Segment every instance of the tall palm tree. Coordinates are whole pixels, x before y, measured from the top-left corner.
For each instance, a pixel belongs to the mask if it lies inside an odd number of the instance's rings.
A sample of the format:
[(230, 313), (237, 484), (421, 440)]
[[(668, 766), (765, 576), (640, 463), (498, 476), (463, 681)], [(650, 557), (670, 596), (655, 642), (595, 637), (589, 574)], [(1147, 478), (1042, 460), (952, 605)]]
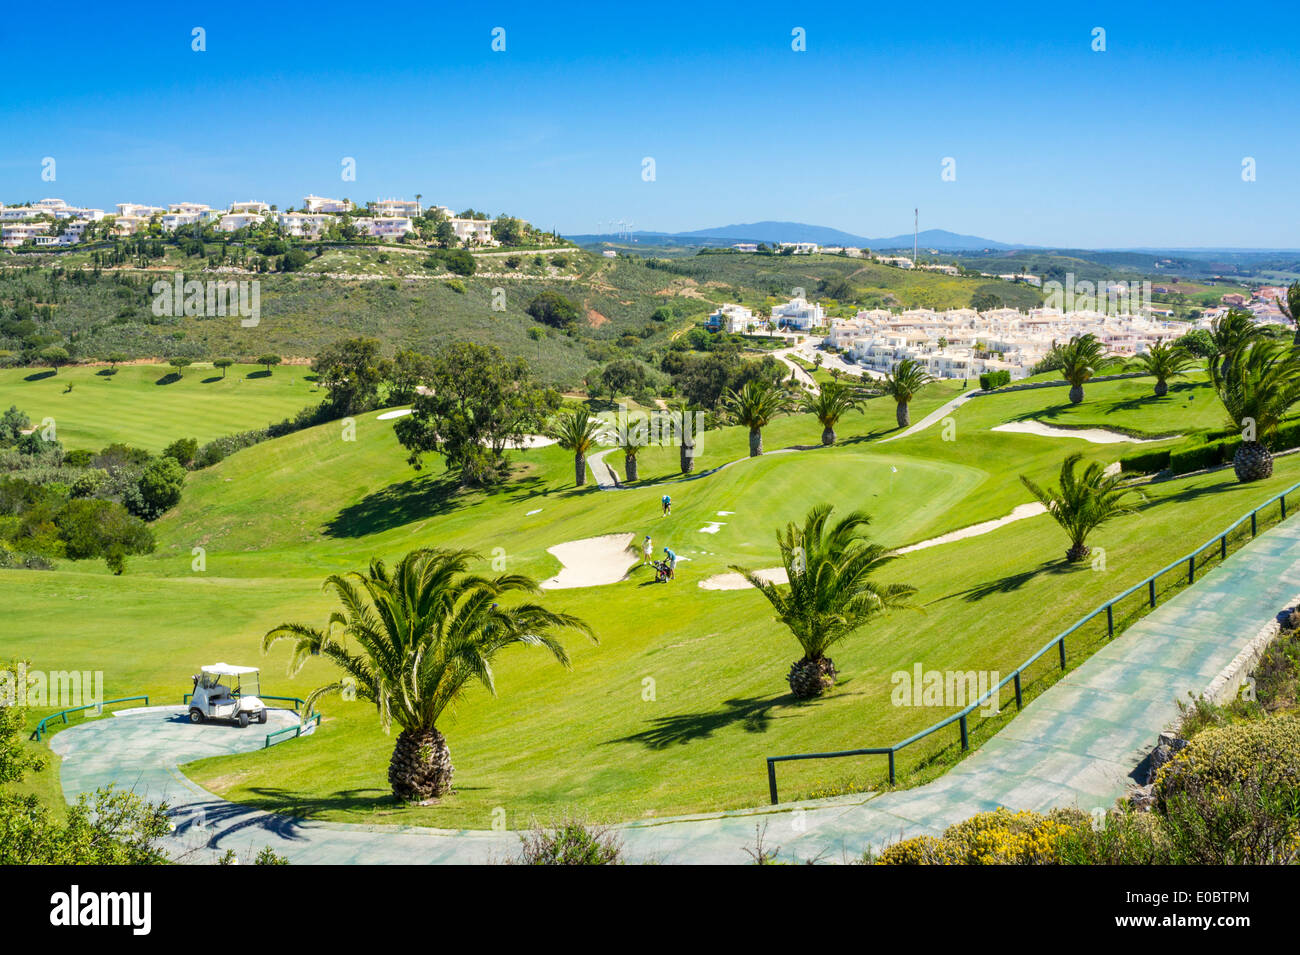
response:
[(817, 394), (805, 392), (801, 395), (800, 404), (803, 410), (814, 415), (823, 427), (821, 441), (824, 446), (834, 445), (836, 438), (835, 427), (841, 417), (853, 410), (862, 411), (862, 400), (855, 390), (846, 385), (835, 382), (827, 385)]
[(1219, 368), (1221, 375), (1226, 378), (1230, 374), (1235, 353), (1260, 338), (1263, 333), (1262, 327), (1254, 323), (1250, 314), (1241, 310), (1231, 309), (1228, 313), (1216, 319), (1211, 323), (1210, 334), (1216, 353), (1215, 363)]
[(575, 484), (580, 487), (586, 484), (586, 456), (596, 444), (602, 428), (599, 418), (592, 416), (586, 407), (581, 407), (573, 411), (560, 414), (550, 429), (550, 434), (562, 448), (574, 452)]
[(1061, 346), (1058, 353), (1062, 377), (1070, 384), (1069, 399), (1072, 404), (1081, 403), (1084, 396), (1083, 385), (1113, 362), (1107, 358), (1104, 348), (1095, 335), (1089, 333), (1072, 337), (1069, 342)]
[(532, 601), (503, 606), (502, 599), (515, 593), (536, 594), (540, 590), (535, 580), (515, 573), (489, 577), (467, 573), (467, 565), (477, 556), (467, 551), (420, 549), (406, 554), (391, 571), (380, 559), (372, 559), (368, 571), (329, 576), (325, 582), (343, 606), (331, 614), (324, 630), (298, 623), (283, 623), (267, 633), (262, 641), (264, 652), (283, 639), (294, 642), (289, 673), (296, 674), (310, 657), (324, 657), (343, 671), (344, 677), (313, 692), (306, 701), (309, 708), (323, 695), (349, 690), (375, 706), (386, 733), (394, 722), (401, 727), (390, 761), (388, 779), (395, 797), (406, 802), (442, 796), (450, 790), (453, 768), (447, 742), (437, 725), (440, 718), (476, 681), (495, 696), (492, 660), (504, 647), (514, 644), (544, 647), (567, 669), (569, 657), (554, 633), (569, 628), (595, 639), (588, 625), (573, 615), (551, 611)]
[(901, 359), (884, 380), (883, 393), (892, 396), (896, 402), (896, 420), (898, 428), (907, 428), (910, 424), (910, 416), (909, 403), (921, 389), (935, 380), (919, 363), (912, 359)]
[(734, 422), (749, 428), (749, 445), (751, 458), (763, 454), (761, 429), (769, 424), (776, 416), (789, 411), (790, 401), (787, 392), (759, 378), (745, 383), (739, 391), (729, 390), (723, 397), (721, 404), (724, 411)]
[(1158, 341), (1144, 353), (1136, 356), (1129, 364), (1130, 369), (1142, 371), (1157, 378), (1153, 394), (1158, 397), (1164, 397), (1168, 392), (1168, 382), (1170, 378), (1183, 376), (1197, 364), (1197, 358), (1175, 344)]
[(1300, 368), (1295, 347), (1266, 339), (1256, 339), (1231, 352), (1226, 369), (1215, 361), (1211, 366), (1213, 384), (1233, 426), (1243, 429), (1243, 441), (1234, 454), (1233, 465), (1238, 480), (1244, 483), (1270, 477), (1273, 470), (1273, 457), (1263, 442), (1273, 434), (1288, 411), (1300, 398)]
[(789, 584), (773, 584), (749, 569), (733, 565), (772, 605), (779, 621), (787, 626), (803, 649), (803, 657), (792, 664), (787, 679), (794, 697), (804, 699), (819, 696), (835, 684), (836, 672), (833, 662), (826, 654), (831, 647), (865, 625), (874, 616), (905, 605), (916, 589), (906, 584), (880, 584), (869, 578), (885, 564), (895, 559), (886, 549), (867, 540), (864, 530), (871, 518), (857, 510), (828, 527), (832, 506), (823, 503), (812, 508), (801, 527), (793, 522), (776, 536)]
[(1085, 540), (1093, 530), (1115, 517), (1134, 510), (1123, 500), (1132, 490), (1118, 488), (1122, 476), (1118, 473), (1107, 475), (1102, 465), (1096, 462), (1090, 462), (1081, 474), (1076, 474), (1076, 468), (1083, 455), (1076, 452), (1065, 459), (1060, 470), (1060, 488), (1042, 488), (1026, 476), (1021, 475), (1021, 480), (1031, 493), (1046, 507), (1048, 512), (1070, 536), (1070, 547), (1065, 554), (1068, 562), (1084, 560), (1090, 552)]

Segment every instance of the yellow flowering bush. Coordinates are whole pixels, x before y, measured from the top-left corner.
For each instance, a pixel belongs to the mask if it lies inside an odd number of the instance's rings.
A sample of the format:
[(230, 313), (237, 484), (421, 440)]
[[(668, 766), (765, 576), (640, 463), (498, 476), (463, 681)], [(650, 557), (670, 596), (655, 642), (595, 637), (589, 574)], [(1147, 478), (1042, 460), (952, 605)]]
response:
[(1025, 811), (1013, 812), (1003, 807), (994, 811), (982, 813), (949, 827), (940, 838), (923, 836), (901, 841), (884, 850), (877, 860), (878, 864), (899, 865), (970, 864), (993, 865), (1022, 865), (1059, 864), (1062, 840), (1089, 823), (1086, 815), (1076, 810), (1056, 810), (1046, 815)]

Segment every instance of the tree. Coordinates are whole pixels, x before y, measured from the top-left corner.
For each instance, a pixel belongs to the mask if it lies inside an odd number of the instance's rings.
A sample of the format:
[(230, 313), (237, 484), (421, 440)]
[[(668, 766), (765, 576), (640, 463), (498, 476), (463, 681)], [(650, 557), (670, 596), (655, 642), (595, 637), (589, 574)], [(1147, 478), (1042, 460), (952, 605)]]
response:
[(613, 399), (620, 395), (634, 395), (645, 389), (647, 381), (645, 367), (641, 362), (627, 359), (610, 362), (601, 373), (600, 380)]
[(814, 395), (805, 391), (801, 397), (801, 409), (814, 415), (823, 427), (821, 441), (824, 446), (833, 445), (836, 440), (835, 427), (841, 417), (851, 411), (863, 411), (862, 400), (853, 389), (846, 385), (834, 381), (822, 388), (819, 394)]
[(410, 349), (404, 349), (397, 352), (388, 367), (385, 404), (390, 405), (409, 404), (415, 400), (421, 386), (426, 385), (431, 373), (431, 361), (428, 356)]
[(578, 307), (571, 301), (560, 293), (552, 291), (544, 291), (535, 296), (526, 307), (527, 313), (535, 320), (551, 327), (567, 331), (578, 321), (579, 315)]
[(266, 370), (267, 375), (271, 374), (272, 367), (280, 364), (282, 360), (279, 355), (269, 353), (258, 357), (256, 361), (257, 364), (263, 366)]
[(1081, 336), (1074, 336), (1064, 345), (1060, 346), (1059, 355), (1061, 376), (1071, 385), (1069, 392), (1069, 401), (1073, 404), (1081, 403), (1084, 396), (1083, 385), (1111, 363), (1105, 353), (1104, 348), (1095, 335), (1089, 333)]
[(492, 661), (503, 648), (517, 644), (546, 648), (561, 665), (569, 667), (569, 657), (554, 632), (569, 628), (595, 639), (589, 626), (574, 615), (552, 611), (535, 602), (514, 600), (515, 596), (539, 594), (537, 581), (517, 573), (488, 577), (466, 572), (475, 555), (465, 551), (422, 549), (407, 553), (390, 572), (382, 560), (372, 559), (367, 572), (332, 575), (324, 582), (342, 604), (323, 629), (288, 622), (271, 629), (263, 639), (264, 652), (286, 638), (294, 643), (289, 673), (296, 674), (309, 659), (322, 656), (341, 670), (344, 678), (315, 690), (307, 699), (308, 708), (324, 695), (349, 689), (375, 707), (386, 733), (394, 722), (401, 727), (389, 764), (388, 781), (397, 800), (417, 802), (449, 793), (454, 769), (446, 740), (437, 725), (442, 716), (476, 681), (495, 696)]
[(1121, 489), (1119, 485), (1123, 478), (1119, 473), (1107, 475), (1103, 466), (1096, 462), (1090, 462), (1081, 475), (1076, 474), (1076, 468), (1083, 455), (1076, 452), (1065, 459), (1060, 470), (1060, 488), (1042, 488), (1026, 476), (1021, 476), (1022, 483), (1044, 505), (1051, 516), (1069, 534), (1070, 546), (1066, 553), (1066, 561), (1079, 562), (1090, 554), (1085, 540), (1093, 530), (1117, 516), (1132, 512), (1133, 508), (1123, 501), (1132, 489)]
[(561, 403), (558, 393), (535, 382), (523, 358), (508, 359), (497, 347), (462, 342), (448, 345), (429, 359), (428, 390), (415, 398), (411, 415), (400, 418), (394, 427), (397, 438), (408, 451), (408, 462), (418, 469), (426, 452), (442, 453), (447, 470), (459, 472), (461, 483), (480, 486), (502, 480), (508, 471), (505, 448), (522, 443), (527, 434), (539, 432)]
[(221, 370), (222, 378), (226, 378), (226, 370), (234, 364), (234, 360), (232, 358), (222, 357), (213, 360), (214, 367)]
[(882, 392), (896, 401), (896, 421), (898, 429), (910, 426), (910, 401), (927, 385), (935, 380), (919, 363), (912, 359), (902, 359), (897, 363), (892, 371), (885, 376)]
[(1168, 382), (1169, 378), (1185, 376), (1187, 372), (1197, 364), (1197, 358), (1173, 344), (1156, 342), (1146, 352), (1135, 357), (1128, 366), (1134, 370), (1140, 370), (1157, 378), (1154, 393), (1156, 397), (1164, 397), (1168, 392)]
[(170, 457), (161, 457), (153, 460), (145, 467), (131, 493), (126, 496), (124, 502), (132, 513), (147, 520), (155, 519), (180, 500), (184, 483), (185, 471), (175, 459)]
[(58, 346), (48, 346), (40, 351), (39, 356), (40, 360), (53, 369), (57, 375), (58, 368), (70, 362), (70, 354), (65, 348)]
[(1285, 295), (1277, 300), (1278, 308), (1282, 313), (1295, 327), (1293, 339), (1293, 344), (1300, 347), (1300, 281), (1295, 281), (1287, 289)]
[(596, 444), (602, 428), (600, 420), (590, 414), (586, 407), (581, 407), (576, 410), (559, 415), (550, 432), (561, 448), (574, 453), (575, 484), (580, 487), (586, 483), (586, 456)]
[(125, 559), (127, 555), (151, 553), (155, 547), (154, 535), (142, 519), (128, 513), (124, 507), (116, 501), (94, 498), (78, 498), (68, 502), (54, 518), (60, 537), (64, 542), (66, 556), (73, 560), (103, 558), (111, 571), (118, 576), (125, 570)]
[(168, 363), (175, 371), (177, 378), (183, 377), (183, 369), (187, 367), (193, 362), (190, 358), (177, 356), (169, 359)]
[(761, 429), (766, 426), (778, 415), (788, 412), (790, 405), (788, 393), (766, 381), (760, 379), (747, 382), (739, 391), (731, 390), (722, 399), (723, 412), (734, 422), (749, 429), (749, 447), (751, 458), (763, 454)]
[(972, 296), (970, 306), (978, 312), (984, 312), (999, 308), (1003, 306), (1003, 301), (1000, 296), (993, 292), (989, 291), (977, 291)]
[(447, 269), (456, 274), (464, 276), (472, 276), (476, 270), (476, 262), (474, 256), (468, 251), (461, 249), (447, 251), (443, 256), (443, 260)]
[(1261, 338), (1263, 334), (1262, 328), (1254, 323), (1250, 314), (1235, 308), (1212, 322), (1209, 332), (1215, 351), (1215, 362), (1222, 376), (1227, 377), (1232, 369), (1234, 354)]
[(174, 459), (183, 467), (187, 467), (194, 462), (198, 449), (198, 441), (194, 438), (182, 438), (174, 441), (164, 449), (161, 456)]
[(836, 670), (827, 651), (881, 613), (904, 606), (917, 589), (904, 583), (881, 584), (870, 579), (875, 572), (894, 559), (885, 548), (871, 542), (864, 535), (871, 518), (861, 511), (854, 511), (828, 527), (832, 506), (821, 503), (810, 510), (802, 526), (790, 521), (784, 532), (777, 532), (777, 542), (789, 584), (774, 584), (754, 571), (738, 566), (732, 566), (763, 594), (776, 612), (776, 619), (788, 627), (803, 649), (803, 657), (793, 663), (787, 678), (794, 697), (803, 699), (819, 696), (835, 684)]
[(372, 409), (377, 405), (379, 388), (389, 373), (391, 365), (382, 357), (380, 341), (372, 338), (357, 337), (338, 341), (321, 350), (313, 360), (311, 368), (327, 392), (327, 403), (331, 417), (338, 418), (352, 416)]
[(1227, 357), (1227, 368), (1216, 361), (1211, 363), (1212, 383), (1233, 427), (1242, 429), (1243, 440), (1234, 453), (1233, 466), (1238, 480), (1244, 483), (1270, 477), (1273, 471), (1272, 455), (1264, 443), (1276, 432), (1279, 423), (1300, 397), (1300, 367), (1294, 347), (1270, 340), (1256, 339), (1232, 350)]

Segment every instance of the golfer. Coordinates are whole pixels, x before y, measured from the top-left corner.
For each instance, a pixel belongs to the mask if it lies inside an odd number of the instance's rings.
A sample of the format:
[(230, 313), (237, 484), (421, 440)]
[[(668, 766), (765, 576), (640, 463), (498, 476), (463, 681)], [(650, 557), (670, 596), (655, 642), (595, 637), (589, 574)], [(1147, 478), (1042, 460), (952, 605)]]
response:
[(667, 516), (671, 514), (671, 497), (666, 494), (661, 498), (662, 512), (663, 516)]
[(646, 535), (644, 538), (643, 545), (644, 562), (647, 566), (652, 562), (653, 554), (653, 544), (650, 536)]
[(665, 546), (664, 552), (669, 571), (669, 579), (675, 579), (675, 567), (677, 560), (677, 555), (670, 549)]

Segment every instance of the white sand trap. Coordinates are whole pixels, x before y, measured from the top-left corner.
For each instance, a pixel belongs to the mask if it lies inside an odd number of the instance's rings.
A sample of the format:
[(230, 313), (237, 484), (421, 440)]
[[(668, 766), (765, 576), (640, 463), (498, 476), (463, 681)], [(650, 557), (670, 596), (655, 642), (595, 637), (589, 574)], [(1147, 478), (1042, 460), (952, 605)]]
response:
[(559, 574), (541, 583), (542, 589), (565, 589), (596, 586), (615, 583), (626, 579), (628, 570), (640, 561), (640, 555), (627, 550), (634, 535), (629, 533), (607, 535), (559, 544), (546, 549), (562, 563), (563, 567)]
[(1044, 513), (1047, 509), (1038, 501), (1017, 506), (1008, 516), (973, 525), (899, 549), (893, 553), (903, 554), (988, 533), (1007, 524)]
[(413, 409), (399, 409), (383, 413), (377, 416), (377, 420), (388, 420), (406, 416), (413, 413)]
[(1136, 438), (1122, 433), (1101, 428), (1069, 429), (1056, 427), (1034, 420), (1009, 423), (993, 427), (992, 431), (1032, 434), (1041, 436), (1075, 438), (1099, 444), (1122, 443), (1149, 443), (1161, 441), (1180, 436), (1170, 436), (1166, 438)]
[[(698, 586), (703, 589), (710, 590), (738, 590), (745, 589), (751, 586), (745, 577), (736, 572), (729, 572), (710, 577), (699, 582)], [(755, 572), (756, 576), (767, 582), (780, 585), (790, 582), (785, 569), (780, 568), (761, 569)]]
[(552, 437), (541, 435), (530, 434), (524, 436), (523, 440), (518, 442), (512, 441), (506, 443), (506, 447), (513, 450), (540, 448), (552, 445), (556, 443), (556, 439)]
[(534, 510), (528, 511), (525, 516), (532, 516), (536, 514), (541, 513), (543, 509), (539, 508)]

